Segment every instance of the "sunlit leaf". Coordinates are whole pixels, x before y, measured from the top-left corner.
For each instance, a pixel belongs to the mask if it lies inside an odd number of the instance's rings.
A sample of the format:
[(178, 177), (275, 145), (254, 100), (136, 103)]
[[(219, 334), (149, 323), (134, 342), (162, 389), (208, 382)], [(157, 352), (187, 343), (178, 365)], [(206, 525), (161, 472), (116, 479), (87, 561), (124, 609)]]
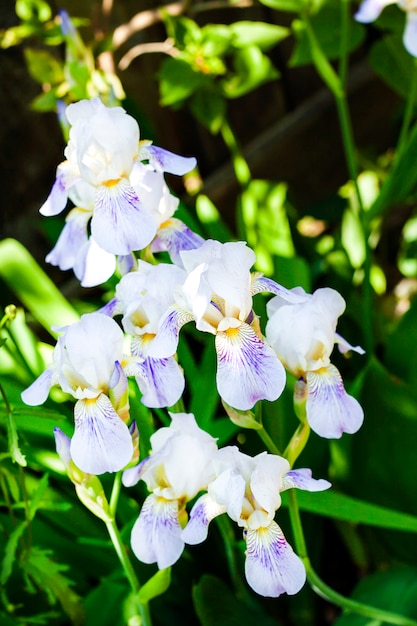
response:
[(62, 326), (78, 321), (79, 315), (72, 306), (64, 297), (53, 282), (36, 262), (29, 252), (17, 241), (11, 238), (3, 240), (0, 244), (0, 278), (7, 284), (9, 288), (51, 335), (56, 337), (57, 333), (50, 327), (58, 324)]
[(253, 45), (258, 46), (261, 50), (266, 51), (278, 43), (285, 38), (289, 36), (290, 30), (284, 27), (263, 22), (249, 21), (239, 21), (231, 24), (230, 29), (234, 35), (233, 44), (236, 47), (243, 47)]
[(237, 98), (253, 90), (266, 82), (273, 80), (279, 76), (279, 74), (272, 64), (269, 58), (263, 53), (259, 47), (252, 45), (237, 50), (233, 56), (234, 72), (230, 78), (225, 78), (222, 82), (222, 88), (225, 96), (229, 98)]

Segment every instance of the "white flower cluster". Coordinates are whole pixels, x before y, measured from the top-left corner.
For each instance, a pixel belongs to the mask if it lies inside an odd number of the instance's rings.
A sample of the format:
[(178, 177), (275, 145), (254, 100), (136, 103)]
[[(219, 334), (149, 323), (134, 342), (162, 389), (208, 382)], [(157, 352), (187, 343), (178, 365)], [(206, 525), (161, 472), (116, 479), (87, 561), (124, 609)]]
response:
[[(116, 288), (114, 298), (99, 311), (83, 315), (78, 322), (62, 329), (49, 367), (21, 396), (28, 405), (43, 404), (54, 384), (75, 398), (75, 431), (72, 439), (57, 446), (82, 472), (92, 475), (123, 470), (126, 486), (144, 479), (150, 492), (132, 532), (132, 548), (140, 560), (165, 568), (179, 559), (185, 545), (204, 541), (210, 520), (224, 512), (243, 529), (247, 547), (246, 574), (249, 584), (261, 595), (272, 596), (299, 591), (306, 575), (301, 560), (294, 554), (274, 519), (283, 490), (293, 487), (314, 491), (328, 488), (329, 482), (312, 480), (310, 470), (292, 470), (286, 459), (266, 453), (251, 458), (232, 446), (218, 450), (216, 441), (199, 427), (191, 414), (171, 413), (171, 427), (158, 430), (151, 438), (152, 454), (137, 465), (137, 434), (129, 410), (128, 376), (135, 377), (144, 405), (151, 408), (172, 407), (182, 396), (186, 382), (176, 354), (182, 325), (193, 323), (198, 331), (213, 334), (217, 359), (216, 383), (219, 395), (228, 406), (247, 412), (260, 400), (276, 401), (286, 385), (286, 369), (304, 384), (306, 418), (312, 429), (322, 437), (333, 438), (359, 430), (364, 414), (358, 402), (345, 391), (341, 375), (329, 359), (336, 343), (342, 352), (353, 350), (363, 354), (362, 348), (352, 346), (336, 333), (337, 320), (346, 307), (343, 298), (333, 289), (319, 289), (311, 295), (299, 289), (290, 290), (251, 270), (256, 254), (243, 242), (206, 241), (173, 216), (178, 204), (165, 183), (163, 173), (184, 174), (195, 166), (195, 159), (180, 157), (139, 139), (138, 123), (119, 107), (107, 108), (97, 99), (68, 106), (67, 115), (71, 128), (65, 161), (59, 165), (56, 182), (40, 213), (54, 216), (65, 208), (68, 198), (74, 203), (59, 240), (47, 259), (63, 269), (73, 268), (83, 285), (96, 285), (113, 275), (118, 255), (123, 275)], [(253, 307), (253, 296), (261, 292), (273, 294), (268, 304), (265, 337)], [(152, 251), (167, 251), (172, 261), (152, 265), (134, 254), (149, 246)], [(189, 517), (184, 507), (202, 491), (206, 492), (194, 504)], [(121, 315), (121, 326), (113, 319)]]

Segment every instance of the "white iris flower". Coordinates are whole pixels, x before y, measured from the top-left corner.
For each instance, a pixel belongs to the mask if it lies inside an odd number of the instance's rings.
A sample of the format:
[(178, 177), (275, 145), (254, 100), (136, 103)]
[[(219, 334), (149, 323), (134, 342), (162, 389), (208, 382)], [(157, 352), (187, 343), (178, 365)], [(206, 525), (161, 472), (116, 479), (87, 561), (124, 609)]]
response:
[(284, 300), (279, 296), (272, 298), (267, 304), (268, 321), (266, 327), (266, 338), (286, 368), (297, 377), (305, 381), (307, 397), (306, 402), (306, 417), (312, 429), (323, 438), (339, 438), (343, 432), (355, 433), (363, 423), (363, 411), (356, 399), (346, 393), (341, 376), (338, 370), (329, 360), (336, 342), (342, 352), (353, 350), (361, 354), (365, 353), (359, 346), (353, 347), (336, 333), (337, 320), (345, 308), (345, 301), (337, 291), (329, 288), (318, 289), (311, 295), (306, 293), (299, 287), (293, 291), (305, 300), (294, 304)]

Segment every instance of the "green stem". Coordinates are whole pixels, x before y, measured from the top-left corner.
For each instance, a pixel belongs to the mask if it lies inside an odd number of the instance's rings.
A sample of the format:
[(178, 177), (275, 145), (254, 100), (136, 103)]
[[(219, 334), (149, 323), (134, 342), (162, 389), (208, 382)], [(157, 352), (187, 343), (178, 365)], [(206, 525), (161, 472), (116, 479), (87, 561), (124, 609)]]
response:
[(241, 150), (234, 133), (226, 118), (225, 118), (220, 129), (221, 135), (231, 154), (234, 169), (236, 177), (241, 187), (245, 190), (251, 179), (251, 173), (248, 165), (242, 154)]
[(399, 136), (396, 152), (396, 159), (398, 159), (404, 148), (406, 143), (409, 129), (413, 115), (415, 102), (417, 93), (417, 59), (413, 59), (413, 71), (407, 97), (404, 114), (402, 125)]
[(311, 587), (315, 593), (327, 601), (338, 606), (348, 613), (354, 613), (368, 617), (372, 619), (399, 626), (417, 626), (417, 621), (404, 616), (373, 607), (346, 597), (340, 594), (327, 585), (317, 574), (312, 567), (309, 559), (300, 517), (296, 493), (295, 489), (290, 489), (288, 493), (289, 510), (296, 549), (306, 568), (307, 579)]
[(141, 603), (138, 598), (138, 593), (140, 589), (140, 584), (132, 565), (128, 556), (115, 520), (114, 518), (110, 521), (105, 523), (111, 540), (122, 567), (131, 587), (132, 591), (135, 596), (138, 606), (139, 613), (142, 620), (141, 626), (151, 626), (152, 623), (148, 603)]
[(110, 514), (114, 519), (116, 513), (122, 482), (122, 472), (117, 472), (115, 477), (111, 494), (109, 504), (109, 510)]
[(263, 426), (260, 429), (256, 430), (256, 431), (268, 450), (273, 454), (277, 455), (282, 456), (282, 454), (276, 445), (273, 440)]
[(141, 586), (125, 548), (118, 528), (116, 522), (115, 517), (122, 484), (122, 472), (118, 472), (115, 476), (109, 504), (109, 512), (111, 516), (111, 521), (105, 522), (111, 540), (115, 550), (129, 583), (138, 605), (138, 609), (142, 620), (141, 626), (151, 626), (151, 617), (148, 605), (139, 601), (138, 594)]
[(341, 36), (341, 48), (340, 76), (336, 74), (321, 49), (307, 16), (302, 16), (312, 52), (314, 63), (318, 72), (331, 91), (335, 99), (339, 121), (344, 152), (349, 176), (353, 183), (359, 211), (359, 217), (362, 229), (365, 248), (363, 291), (363, 323), (365, 348), (369, 359), (372, 355), (374, 346), (373, 335), (372, 310), (372, 288), (370, 280), (371, 270), (371, 252), (369, 244), (369, 228), (364, 205), (358, 182), (358, 168), (356, 156), (356, 150), (346, 92), (345, 85), (347, 73), (348, 49), (347, 51), (349, 19), (348, 19), (346, 2), (342, 2)]
[(216, 518), (216, 522), (224, 543), (226, 559), (228, 563), (230, 576), (232, 581), (237, 595), (249, 605), (253, 606), (256, 604), (243, 581), (241, 574), (239, 565), (237, 561), (236, 554), (234, 529), (233, 528), (228, 517), (224, 515), (221, 515)]

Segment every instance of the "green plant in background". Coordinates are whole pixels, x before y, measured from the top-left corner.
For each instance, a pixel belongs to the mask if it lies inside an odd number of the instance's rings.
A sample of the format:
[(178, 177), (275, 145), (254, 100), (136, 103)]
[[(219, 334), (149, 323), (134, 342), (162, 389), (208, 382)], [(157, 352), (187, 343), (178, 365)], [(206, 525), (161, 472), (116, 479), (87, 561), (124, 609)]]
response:
[[(179, 204), (164, 182), (163, 171), (184, 175), (193, 165), (145, 141), (134, 147), (125, 168), (122, 125), (106, 144), (101, 142), (113, 122), (83, 127), (75, 112), (62, 117), (65, 137), (71, 124), (70, 146), (42, 213), (52, 215), (66, 207), (67, 195), (75, 206), (67, 220), (57, 263), (89, 277), (112, 267), (100, 284), (97, 307), (86, 297), (69, 303), (18, 241), (0, 241), (0, 277), (9, 292), (0, 326), (0, 409), (3, 450), (0, 466), (2, 549), (0, 617), (5, 624), (130, 624), (200, 623), (205, 626), (252, 622), (314, 625), (324, 618), (314, 593), (340, 610), (327, 622), (341, 625), (390, 624), (412, 626), (417, 623), (416, 503), (414, 457), (417, 423), (415, 377), (416, 304), (407, 292), (398, 304), (399, 313), (387, 315), (387, 266), (380, 245), (390, 214), (407, 205), (397, 262), (401, 277), (415, 281), (415, 230), (416, 60), (401, 44), (414, 15), (391, 6), (372, 14), (372, 0), (362, 5), (376, 21), (368, 57), (372, 69), (404, 98), (396, 148), (372, 161), (358, 152), (352, 127), (349, 98), (349, 59), (364, 43), (367, 29), (354, 18), (359, 4), (344, 0), (261, 0), (269, 8), (290, 17), (291, 27), (245, 20), (199, 26), (191, 5), (159, 10), (167, 34), (158, 79), (162, 106), (184, 107), (213, 134), (220, 133), (229, 150), (240, 192), (236, 202), (236, 232), (253, 251), (235, 242), (209, 198), (199, 189), (193, 209), (181, 206), (184, 223), (173, 216)], [(280, 78), (268, 55), (269, 49), (292, 36), (294, 42), (288, 68), (312, 65), (334, 99), (349, 179), (340, 189), (328, 227), (318, 206), (301, 218), (287, 200), (287, 182), (254, 179), (229, 120), (228, 102)], [(62, 13), (56, 18), (46, 2), (35, 0), (15, 3), (21, 24), (2, 33), (2, 47), (25, 43), (28, 70), (44, 89), (33, 105), (40, 111), (98, 97), (112, 108), (125, 98), (114, 68), (111, 28), (87, 46), (76, 29), (85, 23)], [(86, 323), (85, 311), (91, 316), (107, 314), (108, 336), (132, 335), (131, 353), (109, 359), (119, 364), (104, 375), (92, 357), (103, 350), (90, 332), (85, 341), (69, 341)], [(337, 592), (320, 566), (321, 555), (332, 551), (332, 527), (345, 547), (338, 571), (353, 567), (358, 585), (351, 595)], [(323, 285), (338, 288), (347, 302), (346, 315), (340, 320), (341, 334), (365, 345), (365, 357), (329, 356), (336, 341), (350, 354), (353, 348), (334, 331), (345, 304)], [(89, 447), (94, 438), (84, 425), (105, 402), (109, 424), (99, 449)], [(262, 566), (254, 580), (251, 568), (262, 553), (271, 569), (268, 581), (281, 580), (271, 593), (265, 591)], [(138, 209), (147, 217), (143, 248), (133, 242)], [(297, 474), (299, 463), (332, 480), (332, 487)], [(26, 42), (65, 46), (64, 60), (48, 50), (29, 47)], [(118, 431), (132, 461), (117, 467)], [(218, 515), (206, 545), (187, 547), (201, 542), (201, 527)], [(95, 107), (104, 116), (107, 110), (95, 101), (80, 103), (85, 113)], [(195, 416), (196, 424), (180, 425), (185, 410)], [(167, 523), (184, 534), (164, 539)], [(215, 470), (209, 462), (216, 446), (221, 450)], [(89, 133), (95, 137), (94, 166), (90, 159)], [(265, 602), (262, 597), (286, 592), (291, 595)], [(167, 505), (165, 523), (157, 526), (162, 507)], [(277, 509), (288, 543), (274, 520)], [(242, 485), (242, 509), (238, 509), (237, 484)], [(179, 562), (169, 550), (181, 550), (186, 550)], [(103, 455), (106, 470), (93, 465)], [(58, 455), (51, 451), (54, 428)], [(336, 419), (336, 431), (322, 420)], [(300, 591), (304, 570), (309, 584)], [(280, 548), (268, 537), (280, 535)], [(225, 512), (241, 527), (236, 532)], [(267, 303), (261, 293), (276, 294)], [(154, 189), (148, 203), (145, 188)], [(71, 418), (75, 398), (75, 431)]]

